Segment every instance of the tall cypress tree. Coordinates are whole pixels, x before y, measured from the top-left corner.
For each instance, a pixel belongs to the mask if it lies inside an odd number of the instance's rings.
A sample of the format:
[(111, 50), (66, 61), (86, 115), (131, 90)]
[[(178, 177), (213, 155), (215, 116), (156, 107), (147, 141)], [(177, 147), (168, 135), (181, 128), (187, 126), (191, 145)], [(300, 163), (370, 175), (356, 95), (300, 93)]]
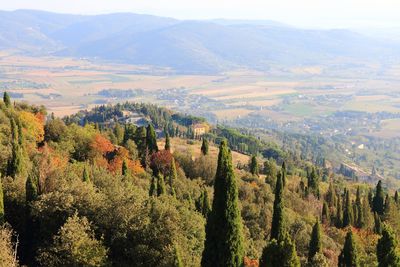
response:
[(376, 188), (375, 196), (373, 197), (372, 210), (380, 215), (383, 215), (384, 209), (384, 198), (385, 198), (382, 186), (382, 184), (381, 180), (380, 180), (377, 185)]
[(313, 193), (314, 195), (315, 196), (319, 198), (319, 178), (314, 167), (312, 167), (311, 171), (307, 176), (308, 186), (309, 192)]
[(310, 244), (309, 243), (309, 248), (308, 261), (311, 261), (314, 256), (318, 253), (321, 252), (322, 247), (321, 240), (321, 231), (320, 226), (318, 218), (316, 222), (314, 225), (312, 230)]
[(356, 245), (352, 231), (350, 230), (347, 234), (345, 240), (344, 246), (338, 259), (338, 266), (341, 267), (358, 267), (359, 265), (359, 259), (357, 250)]
[(365, 224), (364, 215), (363, 207), (362, 205), (361, 198), (360, 187), (357, 187), (356, 200), (356, 206), (357, 216), (357, 220), (355, 223), (355, 224), (358, 228), (362, 228)]
[(250, 173), (253, 175), (257, 175), (258, 177), (259, 171), (257, 159), (255, 155), (254, 154), (251, 158), (249, 169), (250, 169)]
[(341, 226), (345, 227), (349, 226), (352, 224), (352, 220), (353, 216), (352, 215), (352, 208), (350, 200), (350, 191), (348, 190), (346, 190), (345, 200), (343, 214), (343, 225)]
[(201, 151), (204, 156), (208, 154), (209, 150), (209, 146), (208, 141), (207, 139), (203, 137), (202, 142)]
[(235, 176), (233, 171), (231, 153), (224, 139), (220, 145), (220, 149), (218, 157), (218, 162), (214, 186), (214, 197), (211, 211), (207, 220), (206, 227), (206, 236), (204, 249), (201, 264), (203, 267), (208, 266), (212, 267), (217, 266), (243, 266), (244, 262), (244, 252), (241, 216), (238, 201), (238, 189)]
[(165, 132), (165, 144), (164, 149), (168, 151), (170, 151), (171, 147), (170, 141), (170, 137), (168, 133), (169, 132)]
[(337, 228), (341, 228), (343, 225), (342, 209), (341, 200), (340, 202), (340, 197), (337, 198), (336, 212), (335, 225)]
[(275, 190), (275, 198), (273, 208), (273, 215), (272, 222), (270, 239), (273, 240), (271, 239), (281, 240), (285, 231), (284, 225), (283, 210), (283, 186), (282, 179), (281, 175), (278, 175)]
[(146, 145), (148, 149), (150, 155), (156, 152), (158, 152), (158, 147), (157, 143), (156, 134), (154, 128), (152, 124), (150, 124), (147, 126), (146, 133)]
[(378, 241), (377, 246), (377, 250), (378, 267), (400, 266), (400, 256), (398, 252), (397, 251), (397, 241), (395, 236), (390, 226), (386, 225), (383, 228), (382, 232), (382, 236)]
[(176, 182), (177, 176), (177, 172), (176, 168), (175, 159), (173, 158), (172, 157), (170, 170), (169, 177), (169, 184), (171, 191), (173, 188), (175, 180)]
[(374, 215), (374, 232), (377, 234), (381, 234), (382, 232), (382, 224), (380, 216), (375, 212)]
[(399, 197), (397, 189), (395, 192), (394, 199), (396, 204), (399, 204)]
[(281, 167), (282, 183), (284, 188), (286, 185), (286, 173), (287, 175), (286, 169), (286, 165), (284, 160)]
[(25, 189), (26, 187), (26, 200), (28, 203), (37, 199), (38, 195), (37, 183), (36, 179), (33, 174), (29, 174), (27, 179), (26, 182)]
[(157, 182), (155, 177), (153, 175), (151, 182), (149, 191), (149, 195), (150, 197), (153, 196), (157, 196)]
[(22, 168), (22, 152), (21, 148), (19, 144), (18, 135), (18, 127), (13, 118), (10, 119), (11, 131), (11, 135), (12, 141), (11, 139), (12, 151), (11, 157), (9, 160), (7, 164), (7, 175), (13, 178), (14, 178), (21, 172)]
[(5, 103), (6, 107), (10, 107), (11, 103), (11, 100), (9, 94), (6, 92), (4, 92), (3, 97), (3, 102)]
[(0, 225), (2, 225), (4, 223), (5, 219), (4, 202), (3, 186), (2, 185), (1, 176), (0, 179)]
[(280, 266), (287, 267), (300, 267), (300, 261), (297, 255), (295, 243), (291, 239), (287, 232), (285, 233), (281, 240), (272, 239), (268, 244), (263, 250), (262, 256), (260, 260), (259, 267), (276, 267)]
[(321, 219), (322, 223), (327, 224), (330, 222), (330, 213), (328, 205), (324, 200), (323, 205)]
[(157, 181), (157, 196), (159, 196), (163, 194), (165, 194), (166, 190), (165, 189), (165, 185), (164, 178), (162, 174), (158, 174)]

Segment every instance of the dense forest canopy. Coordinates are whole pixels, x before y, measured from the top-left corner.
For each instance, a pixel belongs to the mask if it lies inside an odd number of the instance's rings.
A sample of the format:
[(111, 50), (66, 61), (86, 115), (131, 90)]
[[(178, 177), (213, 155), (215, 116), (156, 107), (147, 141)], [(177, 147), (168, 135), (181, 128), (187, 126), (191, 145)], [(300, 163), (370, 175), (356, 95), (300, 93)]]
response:
[[(209, 125), (204, 119), (177, 113), (154, 105), (127, 103), (111, 106), (101, 106), (61, 119), (46, 113), (45, 108), (14, 102), (6, 92), (0, 104), (0, 172), (0, 266), (278, 266), (400, 266), (400, 257), (397, 238), (400, 234), (400, 202), (397, 190), (388, 187), (385, 181), (369, 184), (334, 173), (324, 160), (314, 161), (298, 155), (271, 141), (258, 138), (241, 129)], [(136, 125), (120, 118), (127, 118), (126, 110), (147, 119), (147, 125)], [(208, 132), (198, 135), (193, 127), (197, 124), (207, 124)], [(238, 155), (249, 160), (241, 163), (235, 159)]]

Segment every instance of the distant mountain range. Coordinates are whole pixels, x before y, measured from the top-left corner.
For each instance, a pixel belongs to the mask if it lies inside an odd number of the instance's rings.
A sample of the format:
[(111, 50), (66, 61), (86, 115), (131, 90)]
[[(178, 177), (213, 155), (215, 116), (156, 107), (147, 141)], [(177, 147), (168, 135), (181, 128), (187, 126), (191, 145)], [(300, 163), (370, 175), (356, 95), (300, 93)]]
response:
[(370, 37), (348, 30), (313, 30), (299, 29), (281, 23), (270, 21), (225, 20), (221, 19), (206, 21), (185, 21), (155, 16), (124, 13), (90, 16), (60, 14), (29, 10), (18, 10), (16, 11), (0, 11), (0, 49), (11, 49), (34, 55), (51, 55), (98, 58), (112, 61), (172, 68), (180, 72), (199, 73), (222, 71), (240, 67), (264, 70), (273, 64), (292, 65), (322, 64), (332, 61), (343, 60), (350, 63), (358, 60), (382, 62), (400, 59), (400, 43), (383, 39)]

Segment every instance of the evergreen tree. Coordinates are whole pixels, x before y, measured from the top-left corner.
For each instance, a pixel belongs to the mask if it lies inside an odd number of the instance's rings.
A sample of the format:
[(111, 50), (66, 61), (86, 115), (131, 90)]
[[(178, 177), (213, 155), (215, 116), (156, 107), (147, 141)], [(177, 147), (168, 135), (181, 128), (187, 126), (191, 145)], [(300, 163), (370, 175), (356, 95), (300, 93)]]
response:
[(251, 158), (250, 163), (250, 167), (249, 165), (250, 173), (253, 175), (257, 175), (258, 177), (259, 172), (257, 159), (255, 155), (254, 154)]
[(364, 228), (366, 228), (367, 227), (371, 229), (372, 229), (373, 221), (373, 217), (367, 196), (365, 196), (362, 203), (362, 208), (363, 224), (359, 227)]
[(137, 147), (139, 156), (141, 160), (142, 165), (144, 166), (146, 154), (146, 128), (144, 127), (138, 127), (136, 130), (134, 138), (134, 141)]
[(201, 150), (201, 151), (204, 156), (208, 154), (209, 150), (209, 144), (207, 139), (203, 137), (202, 141)]
[(356, 205), (357, 217), (356, 215), (357, 220), (355, 223), (358, 228), (362, 228), (365, 225), (364, 216), (363, 206), (361, 202), (361, 198), (360, 187), (357, 187), (356, 200)]
[(329, 186), (328, 191), (326, 195), (326, 200), (330, 208), (331, 207), (335, 207), (336, 203), (336, 190), (333, 183), (330, 183)]
[(398, 192), (396, 189), (395, 193), (394, 198), (396, 204), (399, 204), (399, 199)]
[(337, 228), (341, 228), (343, 225), (342, 211), (342, 207), (341, 202), (339, 196), (337, 199), (336, 212), (335, 225)]
[(272, 239), (264, 249), (260, 260), (259, 267), (300, 267), (300, 261), (297, 255), (296, 250), (296, 246), (287, 233), (285, 233), (281, 240), (277, 241), (276, 239)]
[(282, 179), (281, 175), (278, 175), (275, 190), (275, 198), (273, 208), (273, 215), (272, 222), (270, 240), (275, 239), (279, 241), (282, 240), (283, 235), (285, 231), (283, 213), (283, 186)]
[(352, 223), (352, 209), (350, 199), (350, 191), (348, 190), (346, 190), (345, 196), (345, 200), (343, 214), (343, 222), (342, 226), (345, 227), (350, 226)]
[(149, 196), (157, 196), (157, 182), (154, 176), (153, 175), (151, 182), (149, 192)]
[(11, 100), (9, 94), (5, 91), (3, 95), (3, 102), (5, 103), (6, 107), (10, 107), (11, 103)]
[(206, 227), (206, 236), (205, 245), (202, 258), (202, 266), (208, 266), (212, 267), (217, 266), (243, 266), (244, 262), (244, 251), (241, 216), (238, 201), (238, 189), (233, 170), (231, 153), (224, 139), (220, 145), (216, 175), (214, 185), (214, 197), (211, 211), (207, 220)]
[(377, 234), (381, 234), (382, 232), (382, 223), (379, 215), (375, 212), (374, 215), (374, 232)]
[(317, 220), (313, 227), (311, 235), (311, 239), (309, 244), (309, 248), (308, 261), (311, 261), (314, 256), (318, 253), (320, 253), (322, 249), (321, 240), (321, 231), (320, 226), (318, 218)]
[(85, 182), (90, 182), (90, 177), (86, 167), (84, 167), (82, 180)]
[(11, 133), (12, 141), (11, 139), (12, 151), (11, 157), (9, 160), (7, 164), (7, 175), (13, 178), (15, 178), (22, 170), (22, 152), (18, 139), (18, 131), (16, 123), (15, 123), (14, 119), (11, 119)]
[(284, 161), (283, 162), (281, 168), (281, 170), (282, 182), (284, 188), (286, 185), (286, 165)]
[(208, 218), (209, 213), (211, 212), (211, 208), (208, 195), (208, 192), (205, 187), (204, 189), (202, 199), (201, 212), (205, 218)]
[(162, 174), (158, 174), (157, 183), (157, 196), (159, 196), (163, 194), (165, 194), (166, 190), (165, 189), (165, 185), (164, 178)]
[(172, 191), (174, 184), (174, 183), (177, 179), (178, 175), (177, 177), (177, 172), (176, 168), (175, 159), (173, 158), (172, 157), (170, 170), (169, 177), (169, 185)]
[(376, 187), (376, 192), (374, 197), (373, 198), (372, 208), (373, 212), (377, 212), (380, 215), (382, 215), (384, 211), (384, 199), (385, 197), (383, 192), (382, 183), (380, 179)]
[(124, 160), (122, 164), (121, 172), (123, 176), (129, 175), (128, 174), (128, 166), (126, 160)]
[(175, 244), (174, 249), (174, 260), (172, 266), (173, 267), (184, 267), (184, 266), (181, 259), (180, 252), (177, 246)]
[(397, 241), (395, 236), (391, 228), (387, 225), (385, 225), (382, 230), (382, 237), (378, 240), (377, 247), (377, 251), (378, 267), (391, 267), (400, 266), (400, 256), (397, 250)]
[(327, 224), (329, 223), (330, 219), (330, 213), (328, 205), (324, 200), (323, 204), (322, 213), (321, 217), (322, 223)]
[(344, 246), (338, 259), (338, 266), (341, 267), (356, 267), (360, 266), (359, 263), (358, 254), (357, 250), (356, 245), (352, 231), (350, 230), (347, 234), (345, 240)]
[(165, 141), (165, 145), (164, 149), (168, 151), (170, 151), (171, 147), (170, 142), (170, 138), (168, 132), (165, 132), (165, 137), (166, 137)]
[(4, 203), (4, 197), (2, 184), (1, 177), (0, 178), (0, 226), (5, 222), (5, 218)]
[(311, 171), (307, 176), (308, 186), (307, 184), (310, 193), (311, 193), (315, 194), (313, 195), (319, 198), (319, 178), (314, 167), (312, 167)]
[(158, 152), (158, 147), (157, 143), (156, 134), (154, 128), (152, 124), (150, 124), (147, 126), (146, 133), (146, 145), (148, 149), (150, 155), (156, 152)]
[(26, 200), (28, 203), (33, 201), (37, 199), (38, 195), (38, 192), (36, 179), (33, 174), (29, 174), (27, 179), (25, 189), (26, 187)]

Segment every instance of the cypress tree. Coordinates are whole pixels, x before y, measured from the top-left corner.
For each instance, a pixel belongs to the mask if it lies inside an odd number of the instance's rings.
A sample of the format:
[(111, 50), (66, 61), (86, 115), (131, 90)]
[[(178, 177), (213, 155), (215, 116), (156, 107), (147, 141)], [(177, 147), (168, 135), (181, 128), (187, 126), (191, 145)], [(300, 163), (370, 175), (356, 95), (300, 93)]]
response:
[(208, 195), (208, 192), (205, 187), (203, 193), (202, 191), (201, 206), (201, 211), (202, 215), (206, 218), (208, 218), (208, 216), (211, 210), (211, 208)]
[(308, 261), (310, 262), (315, 255), (320, 252), (321, 252), (322, 247), (321, 242), (321, 231), (320, 226), (318, 218), (316, 222), (314, 225), (312, 230), (310, 244), (309, 243), (309, 248)]
[(330, 182), (328, 190), (326, 197), (326, 200), (330, 208), (331, 207), (335, 207), (336, 203), (336, 191), (334, 186), (332, 182), (331, 184)]
[(204, 156), (208, 154), (209, 148), (208, 140), (207, 139), (203, 137), (202, 142), (201, 151)]
[(138, 127), (135, 132), (134, 138), (134, 142), (136, 143), (138, 151), (139, 156), (141, 160), (142, 165), (145, 166), (146, 148), (146, 128), (144, 127)]
[(371, 209), (369, 203), (368, 198), (369, 197), (365, 196), (362, 203), (362, 207), (363, 223), (360, 227), (362, 228), (369, 227), (372, 229), (372, 225), (373, 217), (371, 211)]
[(146, 133), (146, 145), (148, 149), (150, 155), (156, 152), (158, 152), (158, 147), (157, 143), (156, 134), (154, 128), (152, 124), (150, 124), (147, 126)]
[(376, 192), (374, 197), (373, 198), (372, 208), (373, 212), (377, 212), (380, 215), (382, 215), (384, 211), (384, 199), (385, 197), (383, 192), (382, 183), (380, 179), (376, 187)]
[(26, 200), (28, 203), (33, 201), (37, 199), (38, 195), (38, 191), (35, 176), (34, 178), (33, 174), (29, 174), (27, 179), (25, 189), (26, 187)]
[(3, 102), (5, 103), (6, 107), (10, 107), (11, 103), (10, 97), (8, 93), (6, 92), (4, 92), (3, 97)]
[(358, 267), (359, 265), (358, 253), (357, 250), (356, 245), (352, 231), (350, 230), (347, 234), (345, 240), (344, 246), (338, 259), (338, 266), (341, 267)]
[(329, 223), (330, 219), (330, 213), (328, 205), (324, 200), (323, 204), (322, 213), (321, 217), (322, 223), (326, 224)]
[(285, 267), (300, 267), (300, 261), (297, 255), (296, 248), (295, 244), (287, 233), (285, 233), (281, 240), (272, 239), (268, 244), (263, 250), (262, 256), (260, 260), (259, 267), (276, 267), (280, 266)]
[(343, 218), (343, 222), (342, 226), (345, 227), (350, 226), (352, 223), (352, 209), (350, 199), (350, 191), (348, 190), (346, 190), (345, 203), (344, 202)]
[(283, 235), (285, 231), (284, 227), (283, 208), (283, 186), (282, 179), (281, 175), (278, 175), (275, 190), (275, 198), (273, 208), (273, 215), (272, 222), (270, 239), (282, 240)]
[(177, 177), (177, 172), (176, 168), (175, 159), (173, 158), (172, 157), (170, 170), (169, 177), (169, 185), (172, 191), (173, 187), (174, 181), (176, 181)]
[(165, 145), (164, 149), (168, 151), (170, 151), (171, 147), (170, 142), (170, 138), (168, 132), (165, 132), (166, 139), (165, 140)]
[(88, 172), (86, 168), (87, 167), (84, 167), (82, 180), (85, 182), (88, 182), (86, 183), (90, 182), (90, 177)]
[(2, 225), (5, 221), (4, 202), (4, 197), (2, 184), (1, 177), (0, 179), (0, 225)]
[(394, 198), (396, 204), (399, 204), (399, 199), (398, 192), (396, 189), (395, 193)]
[(122, 164), (121, 172), (123, 176), (129, 175), (128, 174), (128, 168), (126, 160), (124, 160)]
[(153, 175), (151, 182), (149, 192), (149, 196), (157, 196), (157, 182), (154, 176)]
[(308, 175), (307, 177), (308, 182), (308, 186), (309, 192), (313, 193), (314, 195), (315, 196), (319, 198), (319, 178), (314, 167), (312, 167), (311, 171)]
[(231, 153), (224, 139), (220, 145), (216, 175), (214, 185), (214, 197), (211, 211), (207, 220), (206, 227), (206, 235), (204, 251), (203, 252), (201, 265), (204, 267), (225, 266), (243, 266), (244, 262), (244, 250), (242, 230), (242, 224), (240, 211), (238, 203), (238, 189), (235, 176), (233, 170)]
[(253, 175), (257, 175), (258, 177), (259, 172), (257, 159), (255, 155), (254, 154), (251, 158), (250, 164), (249, 168), (250, 166), (250, 173)]
[(282, 183), (284, 188), (286, 185), (286, 165), (284, 160), (281, 167)]
[(174, 258), (173, 262), (172, 267), (182, 267), (184, 266), (182, 262), (180, 254), (180, 251), (177, 246), (178, 245), (174, 245)]
[(362, 228), (365, 225), (364, 216), (363, 206), (361, 202), (361, 196), (360, 189), (358, 186), (356, 196), (356, 206), (357, 216), (357, 220), (355, 223), (358, 228)]
[(165, 194), (165, 185), (164, 178), (162, 174), (159, 174), (157, 180), (157, 196), (159, 196), (163, 194)]
[(337, 228), (341, 228), (343, 224), (342, 211), (342, 207), (341, 202), (339, 196), (337, 199), (336, 212), (336, 216), (335, 225)]
[(8, 162), (7, 165), (7, 175), (13, 178), (14, 178), (21, 172), (22, 168), (22, 151), (18, 141), (18, 131), (17, 126), (14, 120), (15, 119), (11, 119), (11, 132), (12, 138), (11, 142), (12, 146), (12, 152), (11, 157)]
[(400, 266), (400, 256), (398, 252), (397, 251), (397, 241), (395, 236), (391, 228), (387, 225), (386, 224), (383, 228), (382, 233), (382, 237), (378, 240), (376, 252), (377, 254), (378, 263), (378, 267)]
[(382, 232), (382, 223), (379, 215), (375, 212), (374, 215), (374, 232), (377, 234), (381, 234)]

